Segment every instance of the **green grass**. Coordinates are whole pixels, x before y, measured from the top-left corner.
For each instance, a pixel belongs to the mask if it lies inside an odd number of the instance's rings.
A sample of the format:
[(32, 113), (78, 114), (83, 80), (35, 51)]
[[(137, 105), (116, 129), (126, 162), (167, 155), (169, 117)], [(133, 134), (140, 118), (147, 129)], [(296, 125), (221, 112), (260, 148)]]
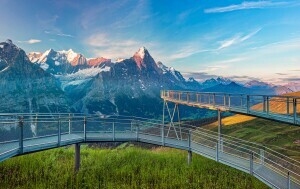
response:
[(13, 158), (0, 163), (0, 188), (39, 188), (109, 188), (205, 188), (239, 188), (248, 189), (257, 188), (262, 189), (268, 187), (253, 177), (247, 174), (203, 157), (193, 154), (193, 160), (190, 166), (187, 165), (187, 152), (173, 149), (165, 148), (142, 149), (142, 148), (123, 145), (113, 150), (89, 148), (84, 146), (81, 151), (81, 167), (79, 172), (75, 174), (73, 169), (74, 163), (74, 148), (60, 148), (36, 153)]

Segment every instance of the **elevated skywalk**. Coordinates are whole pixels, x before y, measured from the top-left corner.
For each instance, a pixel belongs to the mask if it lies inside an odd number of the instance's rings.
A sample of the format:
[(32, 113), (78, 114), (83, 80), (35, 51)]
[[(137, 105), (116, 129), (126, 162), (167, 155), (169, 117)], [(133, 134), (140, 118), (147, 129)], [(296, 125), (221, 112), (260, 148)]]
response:
[(255, 95), (241, 94), (219, 93), (202, 92), (186, 91), (181, 91), (165, 90), (161, 92), (161, 98), (166, 101), (184, 105), (202, 108), (225, 111), (259, 117), (282, 122), (296, 125), (300, 126), (300, 104), (300, 96), (270, 95)]
[(189, 152), (189, 161), (193, 152), (240, 170), (250, 174), (254, 176), (271, 187), (276, 188), (300, 188), (300, 162), (296, 161), (263, 146), (227, 136), (223, 135), (220, 142), (219, 134), (211, 131), (186, 125), (177, 126), (171, 127), (170, 123), (166, 124), (162, 124), (160, 120), (154, 120), (132, 117), (65, 114), (56, 115), (44, 114), (37, 114), (11, 115), (8, 114), (1, 116), (0, 127), (0, 161), (16, 156), (48, 149), (74, 144), (94, 142), (135, 141), (181, 149)]

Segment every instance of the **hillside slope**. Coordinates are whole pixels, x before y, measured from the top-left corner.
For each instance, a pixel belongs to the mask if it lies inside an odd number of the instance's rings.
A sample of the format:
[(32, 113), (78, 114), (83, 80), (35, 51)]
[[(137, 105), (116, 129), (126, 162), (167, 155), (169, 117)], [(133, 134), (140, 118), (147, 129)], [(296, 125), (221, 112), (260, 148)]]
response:
[[(300, 127), (268, 120), (242, 115), (236, 115), (227, 117), (222, 120), (223, 127), (222, 130), (223, 134), (229, 135), (250, 141), (260, 143), (277, 151), (287, 155), (295, 159), (300, 160)], [(279, 113), (286, 113), (286, 102), (272, 101), (271, 100), (270, 105), (274, 108), (270, 109)], [(203, 128), (211, 129), (212, 130), (217, 131), (218, 123), (214, 121), (214, 123), (204, 126)], [(300, 96), (300, 91), (295, 93), (290, 93), (285, 95), (292, 96)], [(252, 107), (254, 109), (261, 109), (263, 104), (259, 104)]]

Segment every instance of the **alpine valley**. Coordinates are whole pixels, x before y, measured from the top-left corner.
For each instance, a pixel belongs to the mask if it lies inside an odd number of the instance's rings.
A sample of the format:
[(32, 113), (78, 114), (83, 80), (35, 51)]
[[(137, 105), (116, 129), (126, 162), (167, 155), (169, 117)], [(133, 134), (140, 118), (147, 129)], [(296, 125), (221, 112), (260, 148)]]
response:
[(200, 91), (242, 93), (250, 93), (279, 94), (290, 92), (300, 89), (299, 84), (295, 83), (284, 86), (278, 86), (258, 81), (250, 81), (244, 84), (239, 83), (223, 77), (213, 78), (200, 83), (193, 78), (184, 78), (180, 72), (171, 67), (167, 67), (161, 62), (156, 62), (145, 47), (141, 47), (131, 58), (114, 61), (103, 57), (87, 58), (83, 55), (75, 52), (72, 49), (68, 50), (58, 51), (51, 49), (44, 52), (31, 52), (27, 54), (20, 48), (13, 44), (10, 39), (5, 42), (0, 43), (0, 96), (1, 112), (65, 112), (69, 111), (87, 113), (113, 114), (143, 116), (148, 117), (155, 117), (161, 114), (162, 104), (160, 97), (160, 90), (165, 89), (195, 90)]

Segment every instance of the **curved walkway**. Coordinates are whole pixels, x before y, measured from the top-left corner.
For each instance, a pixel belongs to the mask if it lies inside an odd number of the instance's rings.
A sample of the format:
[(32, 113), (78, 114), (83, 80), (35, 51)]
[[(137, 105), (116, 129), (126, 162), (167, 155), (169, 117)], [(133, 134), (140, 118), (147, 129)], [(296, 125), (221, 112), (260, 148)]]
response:
[(7, 114), (1, 116), (0, 127), (0, 161), (19, 155), (73, 144), (95, 142), (131, 141), (135, 141), (176, 148), (189, 151), (189, 156), (193, 152), (253, 175), (260, 180), (273, 188), (300, 188), (300, 163), (283, 155), (261, 146), (228, 136), (224, 136), (220, 142), (218, 139), (218, 133), (199, 128), (175, 127), (170, 132), (169, 125), (163, 125), (157, 120), (153, 120), (131, 117), (109, 116), (103, 117), (95, 115), (88, 115), (88, 116), (69, 114), (52, 115), (46, 114), (25, 114), (21, 116)]

